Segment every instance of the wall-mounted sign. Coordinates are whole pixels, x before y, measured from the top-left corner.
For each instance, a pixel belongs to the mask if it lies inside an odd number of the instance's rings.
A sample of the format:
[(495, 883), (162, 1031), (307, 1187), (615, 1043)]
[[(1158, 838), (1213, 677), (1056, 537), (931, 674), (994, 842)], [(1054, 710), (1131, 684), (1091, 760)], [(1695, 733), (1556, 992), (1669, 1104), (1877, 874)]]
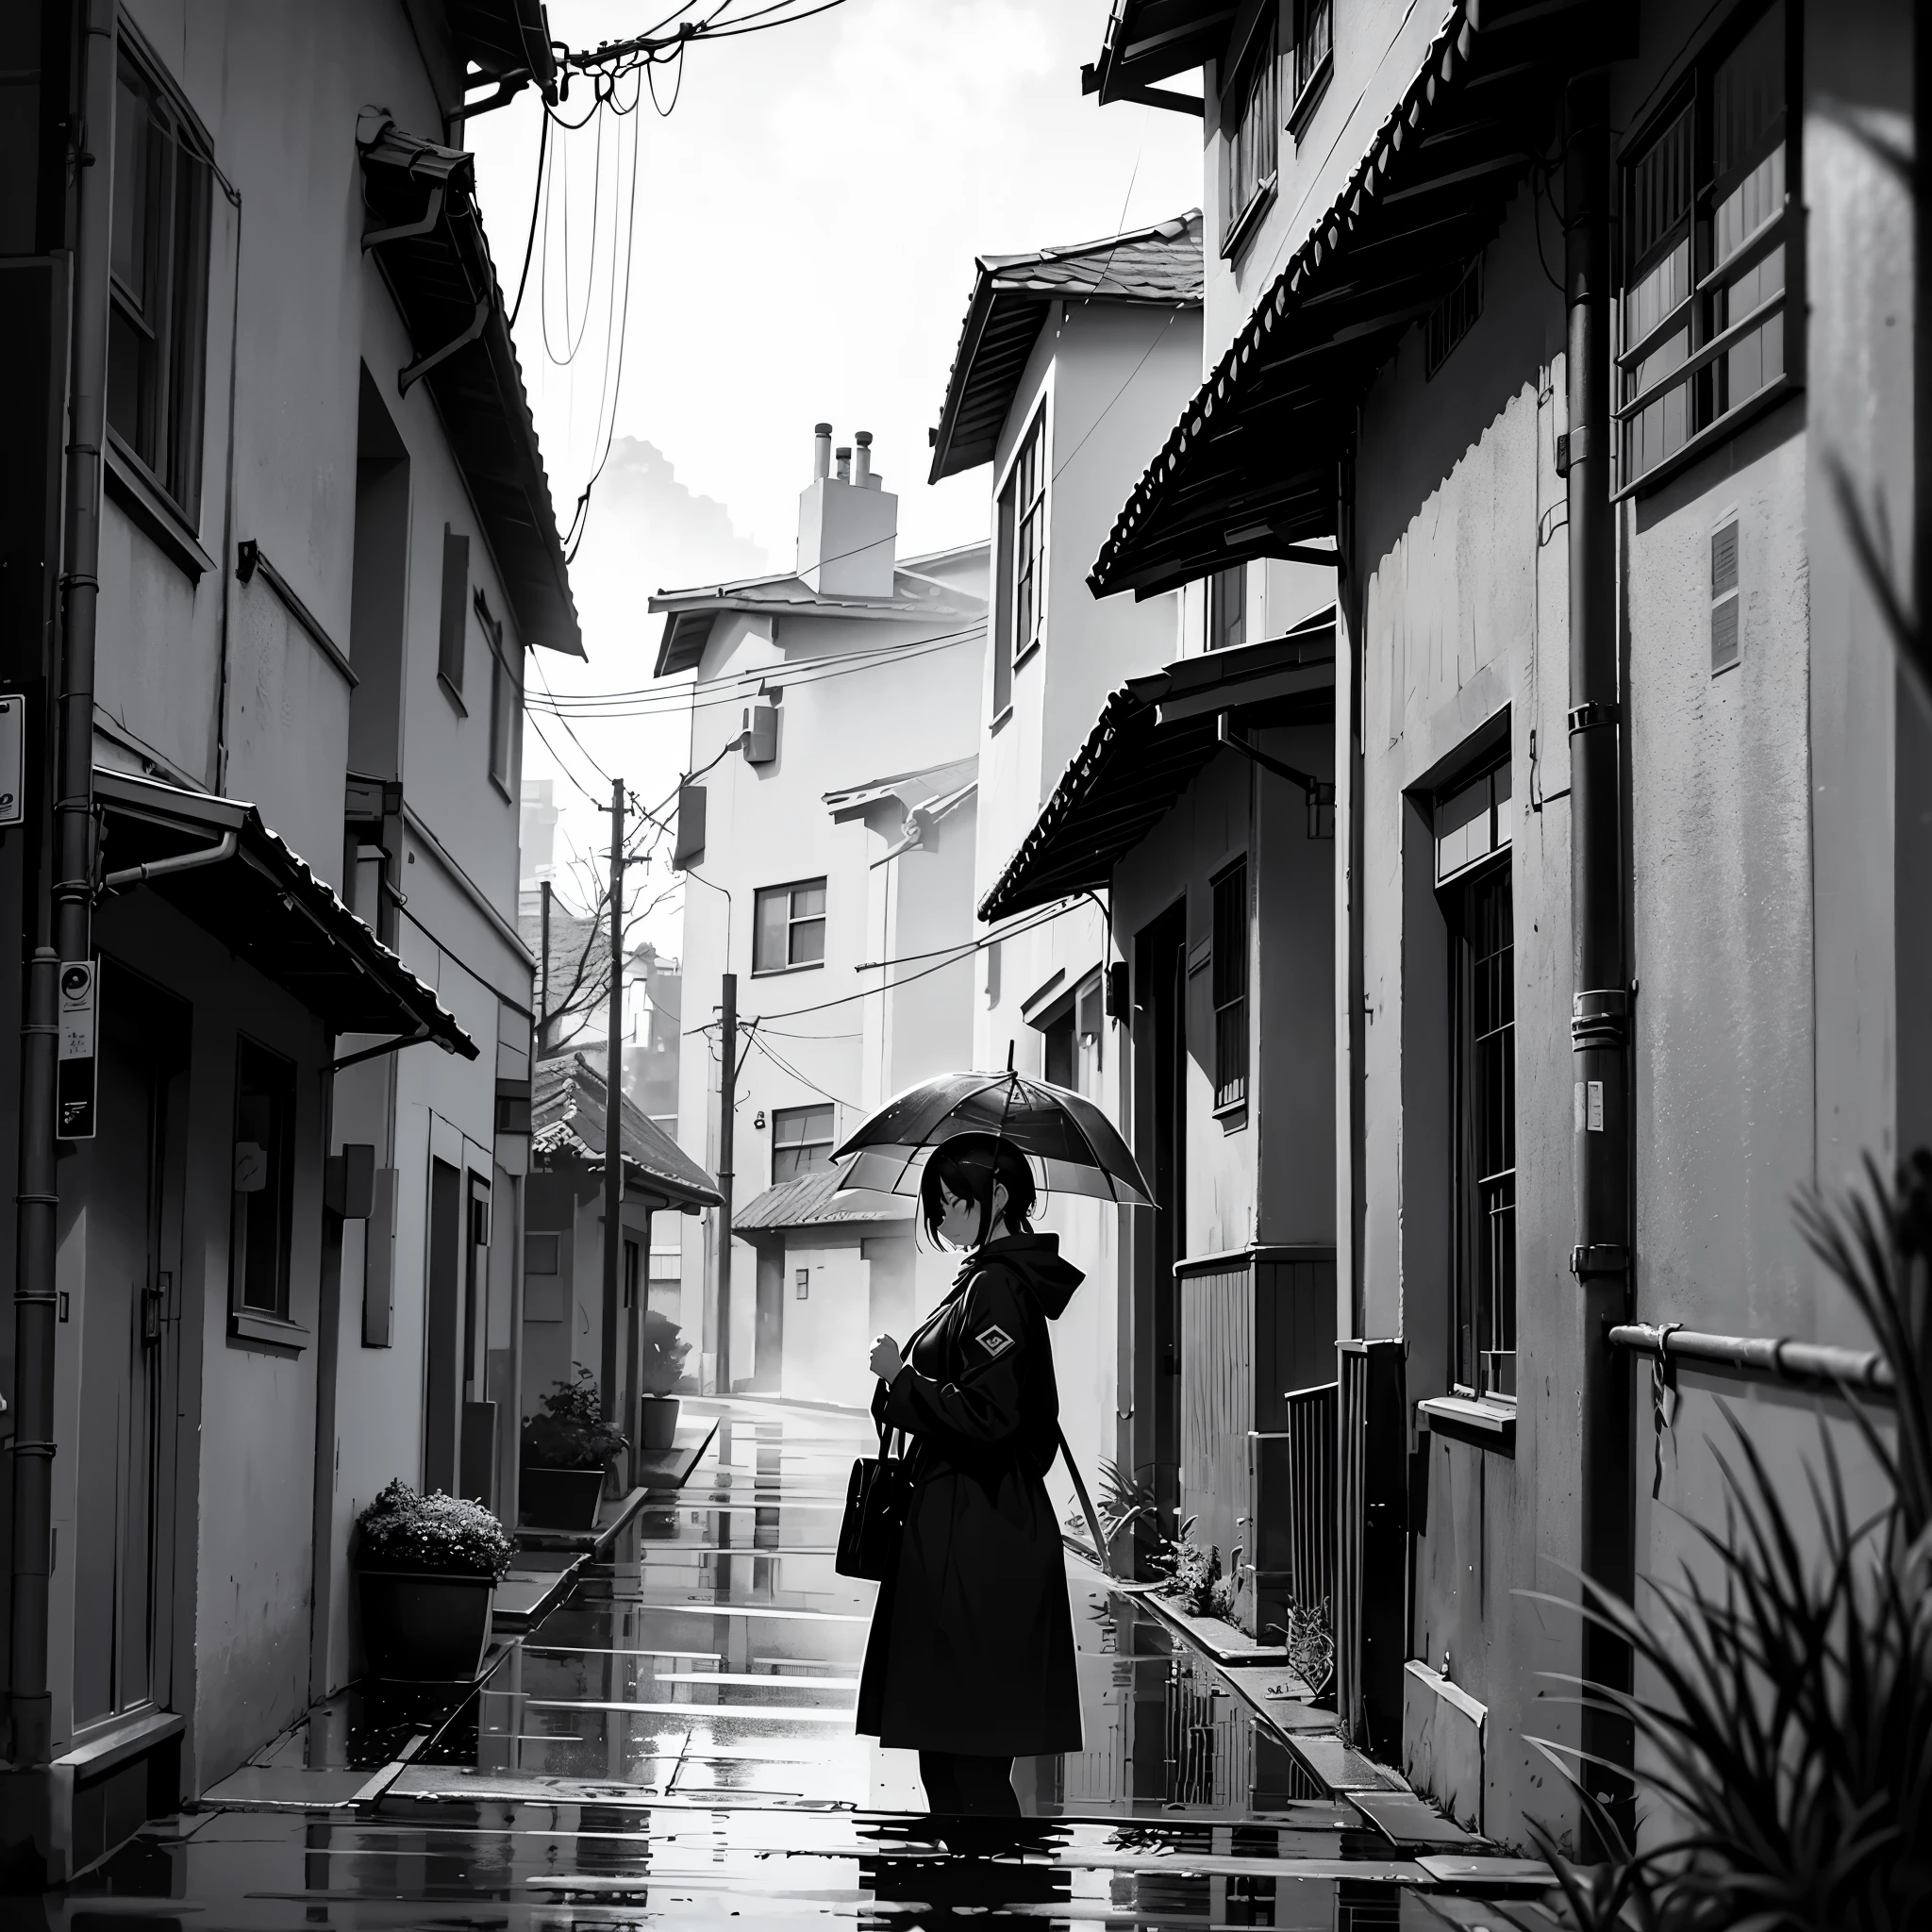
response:
[(96, 1022), (97, 967), (92, 961), (66, 961), (58, 968), (58, 1034), (57, 1085), (57, 1135), (63, 1140), (92, 1139), (96, 1133)]
[(25, 699), (19, 693), (0, 693), (0, 828), (22, 824), (25, 819)]

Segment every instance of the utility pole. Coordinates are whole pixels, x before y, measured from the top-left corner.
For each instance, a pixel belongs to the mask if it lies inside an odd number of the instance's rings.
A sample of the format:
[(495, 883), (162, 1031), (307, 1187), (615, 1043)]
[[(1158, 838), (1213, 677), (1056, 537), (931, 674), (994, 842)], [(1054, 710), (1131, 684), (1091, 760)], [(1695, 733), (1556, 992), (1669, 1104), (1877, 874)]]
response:
[(608, 1020), (607, 1111), (605, 1156), (602, 1344), (600, 1373), (601, 1413), (606, 1420), (613, 1420), (617, 1377), (618, 1320), (623, 1237), (622, 1071), (623, 929), (625, 843), (625, 801), (622, 778), (612, 781), (609, 870), (609, 961)]
[(728, 1396), (731, 1391), (730, 1362), (731, 1258), (737, 1035), (736, 974), (727, 971), (722, 977), (721, 1073), (721, 1103), (718, 1181), (722, 1201), (718, 1213), (716, 1317), (717, 1323), (716, 1393)]
[(541, 949), (537, 1057), (541, 1061), (547, 1044), (548, 998), (552, 895), (552, 881), (545, 879), (541, 882)]

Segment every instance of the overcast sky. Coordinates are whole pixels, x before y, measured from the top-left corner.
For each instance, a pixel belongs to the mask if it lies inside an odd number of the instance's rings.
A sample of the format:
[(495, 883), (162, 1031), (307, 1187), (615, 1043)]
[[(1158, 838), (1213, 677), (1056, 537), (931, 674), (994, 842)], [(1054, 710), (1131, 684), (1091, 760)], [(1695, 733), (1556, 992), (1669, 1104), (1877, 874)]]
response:
[[(644, 602), (652, 590), (790, 567), (814, 421), (874, 432), (874, 463), (899, 496), (901, 556), (986, 535), (988, 477), (983, 471), (928, 488), (928, 444), (973, 283), (974, 258), (1100, 237), (1187, 209), (1200, 201), (1200, 122), (1132, 105), (1101, 109), (1079, 93), (1079, 66), (1098, 52), (1108, 0), (848, 0), (818, 19), (691, 51), (673, 107), (671, 75), (659, 75), (664, 119), (651, 108), (561, 137), (516, 335), (560, 519), (566, 524), (601, 445), (598, 423), (616, 331), (609, 271), (629, 226), (635, 248), (615, 441), (573, 575), (591, 661), (535, 655), (557, 692), (648, 688), (659, 625)], [(608, 834), (572, 779), (608, 797), (591, 760), (654, 804), (675, 784), (688, 743), (682, 722), (653, 696), (654, 716), (576, 723), (581, 751), (545, 716), (525, 735), (525, 775), (556, 778), (569, 839), (584, 848)], [(513, 300), (530, 217), (541, 116), (531, 94), (472, 125), (482, 202), (500, 278)], [(639, 31), (657, 17), (648, 1), (550, 0), (552, 33), (578, 47)], [(675, 898), (651, 922), (659, 947), (679, 950)], [(561, 111), (580, 119), (588, 103), (580, 82)], [(670, 877), (661, 871), (640, 888), (654, 897)]]

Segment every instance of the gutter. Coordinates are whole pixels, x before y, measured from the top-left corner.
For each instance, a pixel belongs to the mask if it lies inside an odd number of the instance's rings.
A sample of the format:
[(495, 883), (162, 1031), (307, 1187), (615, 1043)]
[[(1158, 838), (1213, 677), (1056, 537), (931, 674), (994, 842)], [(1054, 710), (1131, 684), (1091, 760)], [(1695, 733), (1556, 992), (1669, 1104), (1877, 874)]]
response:
[[(1636, 1587), (1631, 1361), (1610, 1340), (1632, 1306), (1632, 1175), (1629, 1046), (1630, 982), (1624, 921), (1628, 891), (1616, 575), (1616, 531), (1609, 495), (1609, 185), (1612, 166), (1607, 75), (1600, 69), (1569, 81), (1565, 104), (1564, 256), (1570, 437), (1567, 472), (1571, 707), (1574, 1122), (1575, 1241), (1570, 1263), (1580, 1302), (1580, 1569), (1600, 1588), (1627, 1604)], [(1632, 1691), (1629, 1645), (1598, 1620), (1584, 1620), (1580, 1674), (1608, 1696), (1584, 1705), (1580, 1725), (1584, 1757), (1602, 1769), (1604, 1810), (1625, 1843), (1634, 1841), (1634, 1725), (1614, 1701)], [(1579, 1821), (1587, 1859), (1617, 1856), (1590, 1810)]]
[(39, 1769), (51, 1757), (52, 1699), (48, 1676), (52, 1463), (56, 1449), (56, 1249), (58, 1199), (55, 1099), (59, 965), (92, 958), (93, 697), (106, 402), (109, 225), (117, 41), (114, 0), (83, 0), (80, 116), (69, 140), (92, 140), (102, 152), (76, 156), (63, 534), (54, 685), (58, 696), (54, 733), (51, 894), (33, 893), (32, 948), (25, 969), (20, 1091), (15, 1351), (8, 1755), (18, 1768)]

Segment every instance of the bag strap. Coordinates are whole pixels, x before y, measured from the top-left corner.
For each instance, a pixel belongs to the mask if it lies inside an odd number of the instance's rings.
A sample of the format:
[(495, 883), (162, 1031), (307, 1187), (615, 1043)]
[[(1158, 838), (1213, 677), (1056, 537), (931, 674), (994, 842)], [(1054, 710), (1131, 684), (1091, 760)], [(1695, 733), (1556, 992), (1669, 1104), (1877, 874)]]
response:
[(1107, 1539), (1103, 1535), (1084, 1480), (1068, 1444), (1065, 1436), (1057, 1420), (1056, 1428), (1059, 1451), (1065, 1463), (1086, 1520), (1104, 1574), (1111, 1574), (1111, 1559)]

